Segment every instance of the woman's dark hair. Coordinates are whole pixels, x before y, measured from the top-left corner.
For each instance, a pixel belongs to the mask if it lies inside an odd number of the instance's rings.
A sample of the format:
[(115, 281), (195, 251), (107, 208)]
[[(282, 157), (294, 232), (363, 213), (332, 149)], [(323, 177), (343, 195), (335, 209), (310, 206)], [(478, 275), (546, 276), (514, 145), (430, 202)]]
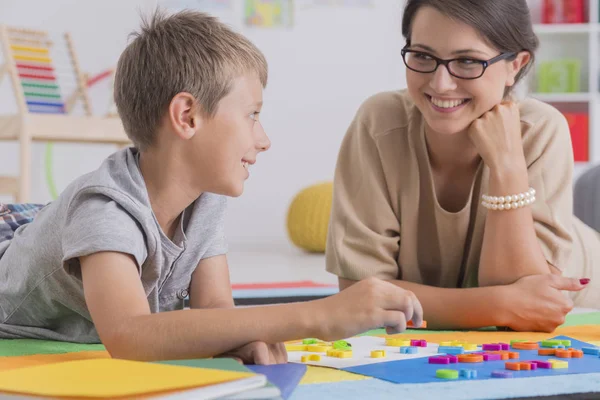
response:
[[(517, 75), (515, 81), (519, 82), (532, 66), (535, 60), (535, 53), (539, 44), (538, 38), (533, 31), (529, 9), (525, 0), (408, 0), (404, 10), (402, 25), (402, 33), (408, 45), (410, 45), (411, 39), (412, 23), (417, 12), (423, 7), (431, 7), (454, 20), (462, 22), (472, 27), (481, 34), (487, 42), (502, 53), (528, 51), (532, 57), (529, 62)], [(505, 95), (509, 92), (511, 88), (507, 88)]]

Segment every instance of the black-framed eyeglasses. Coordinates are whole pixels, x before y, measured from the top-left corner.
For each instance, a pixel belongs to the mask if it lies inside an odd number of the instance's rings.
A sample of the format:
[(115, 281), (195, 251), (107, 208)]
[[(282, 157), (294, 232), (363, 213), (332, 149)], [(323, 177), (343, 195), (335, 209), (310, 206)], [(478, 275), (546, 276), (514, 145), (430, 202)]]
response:
[(407, 68), (416, 72), (423, 73), (432, 73), (436, 71), (440, 64), (444, 65), (452, 76), (461, 79), (476, 79), (482, 76), (487, 68), (491, 65), (499, 61), (515, 57), (517, 53), (511, 52), (503, 53), (489, 60), (481, 60), (467, 57), (463, 57), (452, 59), (442, 59), (425, 52), (403, 48), (401, 52), (403, 60)]

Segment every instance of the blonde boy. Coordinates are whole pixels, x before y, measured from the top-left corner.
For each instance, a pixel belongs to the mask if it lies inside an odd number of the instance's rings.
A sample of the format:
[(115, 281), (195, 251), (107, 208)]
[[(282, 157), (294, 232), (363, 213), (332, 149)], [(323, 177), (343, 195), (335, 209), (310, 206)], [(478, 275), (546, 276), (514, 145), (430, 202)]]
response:
[[(337, 295), (313, 302), (253, 308), (234, 308), (230, 286), (223, 229), (226, 196), (239, 196), (258, 154), (271, 146), (259, 120), (263, 90), (267, 81), (267, 64), (261, 52), (249, 41), (205, 13), (186, 11), (169, 16), (157, 12), (124, 51), (116, 68), (115, 99), (124, 127), (135, 146), (113, 154), (95, 171), (74, 181), (57, 200), (44, 207), (32, 222), (17, 229), (13, 238), (0, 243), (0, 338), (37, 338), (89, 343), (102, 341), (114, 357), (146, 360), (207, 357), (223, 354), (234, 355), (249, 363), (286, 362), (287, 356), (282, 341), (315, 336), (327, 340), (344, 338), (378, 326), (386, 326), (391, 331), (402, 331), (411, 318), (418, 324), (422, 317), (421, 305), (412, 293), (377, 279), (366, 280)], [(183, 301), (189, 293), (191, 309), (183, 310)]]

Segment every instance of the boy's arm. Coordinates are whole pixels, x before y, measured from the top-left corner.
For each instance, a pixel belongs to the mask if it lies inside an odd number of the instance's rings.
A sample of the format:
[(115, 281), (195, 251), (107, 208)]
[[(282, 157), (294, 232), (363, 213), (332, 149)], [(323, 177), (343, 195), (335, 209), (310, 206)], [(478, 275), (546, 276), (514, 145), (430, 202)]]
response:
[(135, 261), (130, 255), (111, 252), (102, 252), (81, 258), (85, 299), (99, 336), (113, 357), (144, 360), (191, 358), (202, 358), (216, 355), (266, 337), (278, 342), (283, 337), (299, 338), (303, 335), (310, 337), (313, 332), (310, 319), (314, 317), (305, 305), (291, 305), (287, 308), (257, 309), (219, 309), (185, 310), (152, 314), (141, 283)]
[(422, 318), (422, 310), (414, 295), (384, 281), (371, 279), (357, 284), (342, 293), (323, 299), (310, 302), (259, 307), (220, 309), (192, 309), (152, 314), (142, 285), (134, 258), (128, 254), (112, 252), (101, 252), (80, 258), (86, 303), (100, 338), (113, 357), (146, 360), (211, 357), (256, 341), (275, 343), (311, 337), (319, 337), (325, 340), (342, 339), (381, 326), (387, 326), (391, 333), (402, 331), (409, 319), (419, 325)]
[(192, 275), (192, 279), (190, 289), (190, 308), (196, 309), (217, 308), (233, 308), (234, 304), (226, 255), (220, 255), (201, 260)]
[[(236, 307), (233, 300), (226, 255), (219, 255), (201, 260), (193, 274), (190, 289), (190, 309), (230, 308)], [(265, 364), (284, 363), (288, 361), (287, 352), (283, 343), (270, 344), (262, 342), (251, 342), (239, 348), (229, 351), (221, 356), (234, 358), (246, 364)]]

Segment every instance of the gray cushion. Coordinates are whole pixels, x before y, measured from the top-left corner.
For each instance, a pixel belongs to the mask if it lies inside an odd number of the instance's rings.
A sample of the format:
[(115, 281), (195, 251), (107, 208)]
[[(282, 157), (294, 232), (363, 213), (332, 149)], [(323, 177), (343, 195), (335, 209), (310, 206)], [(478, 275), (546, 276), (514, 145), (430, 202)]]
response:
[(586, 224), (600, 232), (600, 164), (588, 170), (582, 174), (576, 182), (574, 189), (574, 214)]

